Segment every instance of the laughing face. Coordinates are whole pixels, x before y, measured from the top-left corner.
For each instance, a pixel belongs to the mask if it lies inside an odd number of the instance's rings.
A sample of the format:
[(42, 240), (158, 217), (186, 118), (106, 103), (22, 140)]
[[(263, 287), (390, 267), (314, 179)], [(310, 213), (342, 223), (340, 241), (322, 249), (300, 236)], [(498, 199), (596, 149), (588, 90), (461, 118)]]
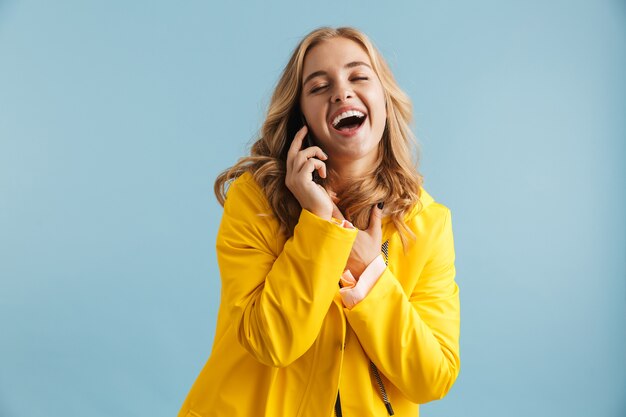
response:
[(357, 164), (362, 167), (370, 167), (376, 162), (378, 147), (386, 124), (386, 111), (383, 87), (373, 68), (367, 52), (355, 41), (340, 36), (320, 43), (309, 50), (304, 60), (302, 93), (300, 100), (300, 105), (308, 126), (317, 143), (329, 157), (327, 163), (332, 167), (338, 167)]

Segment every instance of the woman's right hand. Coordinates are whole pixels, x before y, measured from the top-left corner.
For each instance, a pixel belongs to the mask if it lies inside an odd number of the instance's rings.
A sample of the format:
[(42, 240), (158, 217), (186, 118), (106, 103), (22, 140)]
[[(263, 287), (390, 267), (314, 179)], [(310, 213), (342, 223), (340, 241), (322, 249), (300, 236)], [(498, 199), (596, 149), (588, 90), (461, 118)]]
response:
[(292, 142), (287, 155), (285, 184), (299, 202), (302, 208), (307, 210), (324, 219), (330, 220), (332, 216), (334, 205), (330, 197), (324, 188), (313, 181), (313, 172), (317, 170), (321, 178), (326, 178), (326, 166), (324, 162), (328, 157), (318, 146), (312, 146), (302, 150), (302, 143), (308, 131), (308, 127), (305, 124), (296, 134)]

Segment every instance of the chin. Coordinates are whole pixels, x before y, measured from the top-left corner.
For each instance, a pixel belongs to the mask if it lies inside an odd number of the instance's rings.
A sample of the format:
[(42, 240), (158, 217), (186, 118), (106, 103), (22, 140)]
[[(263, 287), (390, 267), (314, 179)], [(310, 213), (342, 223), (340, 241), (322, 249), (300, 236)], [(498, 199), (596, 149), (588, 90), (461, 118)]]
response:
[(374, 146), (355, 146), (353, 143), (344, 147), (337, 149), (333, 152), (329, 154), (329, 158), (334, 157), (334, 159), (343, 163), (348, 163), (366, 158), (370, 158), (374, 161), (376, 160), (378, 144)]

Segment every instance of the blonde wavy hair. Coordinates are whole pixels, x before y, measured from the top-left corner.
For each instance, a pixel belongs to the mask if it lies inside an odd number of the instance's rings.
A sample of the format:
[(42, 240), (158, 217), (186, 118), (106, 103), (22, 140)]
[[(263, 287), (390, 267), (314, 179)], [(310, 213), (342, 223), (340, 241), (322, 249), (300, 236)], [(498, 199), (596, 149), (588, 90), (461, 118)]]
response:
[[(336, 37), (342, 37), (355, 41), (366, 51), (383, 87), (387, 111), (386, 125), (379, 146), (378, 159), (370, 171), (360, 178), (356, 178), (338, 194), (338, 207), (347, 219), (360, 229), (367, 228), (373, 205), (382, 201), (399, 233), (404, 249), (408, 244), (408, 238), (415, 239), (414, 233), (406, 226), (404, 219), (418, 203), (421, 210), (420, 189), (424, 179), (417, 169), (417, 143), (409, 125), (412, 120), (412, 105), (410, 100), (397, 84), (389, 67), (382, 56), (365, 34), (353, 27), (321, 27), (307, 34), (296, 47), (282, 73), (271, 98), (266, 118), (262, 126), (260, 138), (252, 144), (250, 155), (239, 159), (236, 164), (219, 174), (214, 185), (214, 192), (220, 204), (224, 205), (228, 184), (245, 172), (249, 172), (262, 189), (280, 225), (280, 230), (288, 237), (292, 236), (302, 209), (299, 203), (285, 184), (287, 151), (292, 140), (294, 118), (300, 115), (299, 101), (302, 89), (303, 65), (307, 52), (317, 44)], [(328, 170), (328, 181), (332, 181), (333, 173)], [(322, 187), (326, 184), (326, 180), (320, 179)], [(415, 162), (411, 159), (415, 148)]]

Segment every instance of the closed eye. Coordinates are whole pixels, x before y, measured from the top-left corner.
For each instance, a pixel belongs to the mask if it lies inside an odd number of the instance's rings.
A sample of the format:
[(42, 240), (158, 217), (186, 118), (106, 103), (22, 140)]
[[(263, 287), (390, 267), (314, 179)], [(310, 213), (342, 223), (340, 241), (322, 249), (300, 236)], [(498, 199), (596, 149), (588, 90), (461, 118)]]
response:
[(311, 92), (309, 93), (314, 93), (321, 90), (322, 89), (326, 87), (326, 85), (323, 85), (315, 87), (309, 91)]
[[(327, 87), (329, 85), (322, 85), (314, 87), (310, 91), (310, 93), (313, 94)], [(361, 77), (355, 77), (351, 80), (354, 81), (362, 81), (369, 80), (369, 77), (363, 76), (359, 76)]]

